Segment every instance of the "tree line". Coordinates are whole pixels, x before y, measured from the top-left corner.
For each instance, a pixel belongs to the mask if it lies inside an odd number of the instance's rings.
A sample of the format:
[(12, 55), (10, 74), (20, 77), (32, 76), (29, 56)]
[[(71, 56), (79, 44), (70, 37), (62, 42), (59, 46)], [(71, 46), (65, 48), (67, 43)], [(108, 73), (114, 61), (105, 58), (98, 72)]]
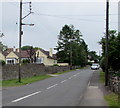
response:
[[(108, 51), (108, 57), (109, 69), (111, 69), (115, 71), (116, 71), (120, 70), (120, 34), (119, 32), (118, 34), (116, 30), (109, 30), (109, 34), (108, 45), (109, 46)], [(99, 43), (102, 45), (102, 53), (101, 62), (101, 66), (104, 72), (105, 70), (105, 36), (103, 37), (102, 38)]]

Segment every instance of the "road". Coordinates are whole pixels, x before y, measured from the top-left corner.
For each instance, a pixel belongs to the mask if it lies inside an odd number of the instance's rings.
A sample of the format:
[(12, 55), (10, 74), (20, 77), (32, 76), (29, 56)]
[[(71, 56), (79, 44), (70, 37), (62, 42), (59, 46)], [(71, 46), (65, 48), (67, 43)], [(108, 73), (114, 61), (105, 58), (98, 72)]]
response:
[(15, 87), (4, 89), (3, 88), (2, 98), (2, 102), (3, 106), (79, 106), (82, 98), (83, 96), (90, 79), (94, 71), (89, 69), (82, 69), (78, 70), (62, 74), (55, 77), (53, 77), (37, 82), (27, 85), (19, 87)]

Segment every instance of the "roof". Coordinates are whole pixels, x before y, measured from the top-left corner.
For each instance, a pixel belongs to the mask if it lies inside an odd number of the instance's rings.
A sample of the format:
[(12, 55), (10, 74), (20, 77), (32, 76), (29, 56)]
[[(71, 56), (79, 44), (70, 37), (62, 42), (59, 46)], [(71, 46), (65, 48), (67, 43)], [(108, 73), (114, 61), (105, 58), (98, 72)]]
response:
[[(29, 56), (28, 52), (26, 51), (21, 51), (21, 58), (28, 58)], [(18, 56), (19, 56), (19, 52), (13, 52)]]
[(6, 56), (10, 53), (6, 51), (5, 51), (1, 53), (5, 56)]
[(39, 50), (44, 53), (46, 56), (47, 54), (47, 58), (53, 59), (57, 59), (56, 54), (55, 55), (54, 53), (52, 58), (49, 54), (49, 51), (46, 51), (42, 49)]
[[(26, 51), (21, 51), (21, 58), (28, 58), (29, 56), (28, 52)], [(5, 56), (6, 56), (11, 52), (13, 52), (19, 57), (19, 52), (15, 51), (10, 51), (10, 52), (6, 51), (5, 51), (1, 53)]]
[[(57, 58), (56, 54), (52, 54), (54, 55), (52, 56), (49, 55), (49, 51), (46, 51), (42, 49), (38, 49), (47, 56), (47, 58), (56, 60)], [(19, 52), (16, 50), (17, 51), (13, 51), (13, 48), (10, 48), (6, 51), (2, 52), (3, 55), (6, 56), (11, 52), (13, 52), (18, 56), (19, 56)], [(29, 58), (29, 55), (28, 51), (24, 50), (25, 51), (21, 50), (21, 58)], [(37, 50), (36, 49), (36, 51), (37, 51)]]

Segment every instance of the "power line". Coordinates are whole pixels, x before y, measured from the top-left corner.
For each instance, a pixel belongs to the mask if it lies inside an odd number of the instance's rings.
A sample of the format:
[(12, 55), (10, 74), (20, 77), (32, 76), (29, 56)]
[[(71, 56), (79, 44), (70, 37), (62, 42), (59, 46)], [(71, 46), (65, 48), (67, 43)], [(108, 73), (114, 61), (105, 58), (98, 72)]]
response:
[[(63, 16), (53, 15), (48, 14), (36, 13), (37, 12), (33, 13), (39, 16), (44, 16), (53, 17), (65, 19), (74, 20), (82, 21), (93, 22), (104, 22), (104, 19), (103, 21), (101, 20), (96, 20), (92, 19), (94, 20), (90, 19), (79, 19), (81, 18), (77, 19), (79, 18), (75, 19), (77, 18), (72, 18)], [(109, 22), (112, 23), (119, 23), (117, 22)]]

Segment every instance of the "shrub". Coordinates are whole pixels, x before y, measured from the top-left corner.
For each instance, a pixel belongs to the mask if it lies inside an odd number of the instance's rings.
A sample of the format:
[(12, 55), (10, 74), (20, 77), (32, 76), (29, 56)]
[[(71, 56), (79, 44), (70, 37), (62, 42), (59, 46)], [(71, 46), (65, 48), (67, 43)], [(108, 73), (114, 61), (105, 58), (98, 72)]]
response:
[(105, 58), (103, 57), (100, 61), (100, 66), (102, 69), (104, 73), (105, 71)]
[(1, 60), (0, 59), (0, 63), (3, 65), (7, 64), (4, 62), (6, 61)]
[(31, 62), (29, 61), (31, 60), (26, 59), (22, 60), (22, 62), (23, 64), (27, 64)]

